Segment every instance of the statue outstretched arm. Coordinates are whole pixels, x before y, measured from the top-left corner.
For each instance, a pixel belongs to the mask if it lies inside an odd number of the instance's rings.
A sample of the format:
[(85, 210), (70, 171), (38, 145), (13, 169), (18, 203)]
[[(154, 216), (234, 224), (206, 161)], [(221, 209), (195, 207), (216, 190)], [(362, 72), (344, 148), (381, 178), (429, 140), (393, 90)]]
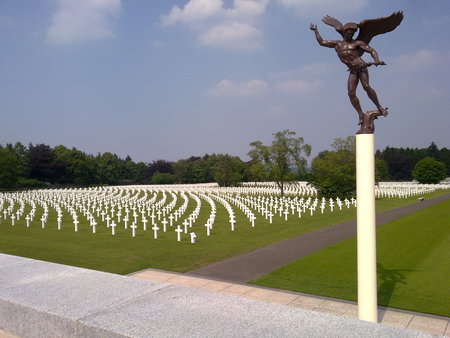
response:
[(317, 25), (311, 24), (310, 27), (311, 30), (314, 31), (316, 39), (320, 45), (326, 47), (333, 48), (337, 45), (337, 41), (327, 40), (323, 40), (323, 39), (319, 33), (317, 27)]

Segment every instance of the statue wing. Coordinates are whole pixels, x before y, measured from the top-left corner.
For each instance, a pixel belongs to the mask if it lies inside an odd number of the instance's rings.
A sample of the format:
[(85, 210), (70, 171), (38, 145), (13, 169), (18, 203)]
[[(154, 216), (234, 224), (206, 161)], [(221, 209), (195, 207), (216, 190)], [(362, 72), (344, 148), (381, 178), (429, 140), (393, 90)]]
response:
[(386, 33), (391, 31), (395, 29), (401, 22), (403, 18), (403, 11), (397, 11), (389, 16), (375, 19), (365, 20), (361, 21), (359, 25), (359, 34), (356, 40), (360, 40), (365, 42), (366, 44), (370, 43), (371, 39), (377, 35)]
[(329, 25), (335, 28), (338, 33), (343, 34), (343, 25), (340, 21), (335, 18), (328, 15), (321, 20), (326, 24)]

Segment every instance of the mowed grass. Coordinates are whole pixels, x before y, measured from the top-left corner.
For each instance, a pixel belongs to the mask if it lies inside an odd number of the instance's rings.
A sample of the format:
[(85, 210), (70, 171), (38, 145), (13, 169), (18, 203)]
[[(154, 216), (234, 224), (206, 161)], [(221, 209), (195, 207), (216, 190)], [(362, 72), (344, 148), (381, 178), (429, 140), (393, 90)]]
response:
[[(444, 316), (450, 316), (450, 216), (450, 201), (446, 201), (377, 228), (378, 296), (378, 305)], [(276, 270), (252, 282), (259, 285), (355, 301), (357, 300), (356, 238), (352, 238), (327, 248)]]
[[(111, 236), (111, 229), (106, 228), (105, 223), (97, 225), (97, 233), (94, 235), (86, 219), (80, 216), (79, 232), (75, 232), (70, 215), (64, 213), (62, 230), (57, 230), (56, 212), (51, 208), (46, 228), (42, 229), (40, 219), (43, 210), (38, 210), (32, 226), (28, 228), (23, 218), (11, 227), (11, 220), (3, 220), (0, 226), (0, 252), (20, 256), (120, 274), (126, 274), (148, 268), (154, 268), (173, 271), (184, 272), (280, 241), (347, 221), (356, 218), (356, 209), (353, 207), (336, 210), (332, 213), (327, 209), (324, 214), (320, 214), (320, 208), (312, 218), (308, 211), (301, 216), (290, 216), (288, 222), (276, 215), (272, 224), (259, 214), (255, 214), (257, 218), (254, 229), (242, 212), (235, 208), (237, 222), (235, 232), (231, 231), (227, 213), (224, 207), (217, 203), (217, 214), (214, 226), (208, 238), (204, 225), (211, 211), (210, 205), (203, 200), (200, 216), (189, 231), (194, 231), (197, 236), (197, 243), (191, 245), (189, 235), (183, 234), (182, 241), (178, 242), (174, 227), (168, 227), (168, 232), (163, 233), (161, 223), (157, 222), (160, 228), (157, 240), (153, 239), (153, 231), (149, 222), (144, 233), (141, 223), (136, 231), (136, 237), (132, 237), (130, 229), (125, 230), (123, 225), (117, 227), (115, 236)], [(417, 196), (404, 199), (384, 199), (377, 202), (379, 211), (402, 205), (417, 202)], [(190, 214), (197, 204), (191, 198), (187, 210), (177, 224)], [(427, 195), (427, 199), (445, 192), (439, 191)], [(28, 213), (29, 207), (27, 205), (24, 215)], [(181, 203), (180, 198), (176, 209)]]

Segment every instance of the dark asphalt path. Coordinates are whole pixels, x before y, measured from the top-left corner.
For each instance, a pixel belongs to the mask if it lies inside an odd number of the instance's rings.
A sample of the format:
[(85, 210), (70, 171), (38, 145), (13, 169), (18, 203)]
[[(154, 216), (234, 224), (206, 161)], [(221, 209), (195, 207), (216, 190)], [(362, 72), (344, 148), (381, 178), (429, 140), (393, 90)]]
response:
[[(253, 280), (278, 268), (343, 240), (356, 236), (356, 219), (348, 222), (343, 223), (290, 239), (275, 243), (271, 245), (215, 263), (209, 265), (186, 273), (188, 275), (213, 278), (225, 281), (244, 283)], [(376, 225), (379, 226), (446, 200), (450, 199), (450, 194), (440, 196), (395, 209), (382, 212), (376, 215)]]

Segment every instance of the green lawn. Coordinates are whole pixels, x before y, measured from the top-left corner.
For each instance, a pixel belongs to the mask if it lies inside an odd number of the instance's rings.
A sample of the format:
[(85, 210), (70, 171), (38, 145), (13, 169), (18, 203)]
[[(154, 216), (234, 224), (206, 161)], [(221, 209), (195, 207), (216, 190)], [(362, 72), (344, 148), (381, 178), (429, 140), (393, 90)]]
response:
[[(319, 212), (312, 217), (307, 213), (300, 218), (292, 217), (286, 222), (277, 216), (272, 225), (258, 213), (255, 229), (251, 227), (249, 222), (241, 212), (236, 212), (236, 231), (231, 232), (227, 213), (221, 205), (217, 204), (217, 215), (211, 237), (206, 236), (205, 222), (210, 212), (210, 205), (203, 200), (201, 212), (191, 231), (196, 231), (198, 243), (189, 244), (189, 237), (184, 234), (182, 242), (177, 242), (176, 233), (172, 230), (166, 233), (160, 231), (158, 240), (153, 240), (153, 232), (148, 224), (147, 232), (138, 229), (137, 236), (133, 238), (130, 230), (117, 227), (115, 236), (111, 236), (111, 230), (99, 225), (94, 235), (85, 218), (80, 218), (79, 231), (75, 232), (69, 215), (65, 214), (62, 230), (57, 231), (55, 211), (51, 209), (46, 228), (42, 229), (38, 220), (43, 210), (38, 210), (35, 221), (29, 229), (25, 225), (25, 220), (21, 219), (13, 228), (8, 220), (3, 220), (0, 226), (0, 252), (20, 256), (121, 274), (125, 274), (151, 267), (166, 270), (184, 272), (279, 241), (290, 238), (356, 218), (356, 211), (353, 207), (332, 213), (328, 209), (323, 215)], [(406, 199), (384, 199), (377, 202), (378, 211), (417, 202), (417, 196)], [(195, 203), (191, 199), (185, 217), (195, 208)], [(439, 191), (427, 195), (427, 198), (446, 193), (445, 191)]]
[[(377, 231), (378, 293), (378, 305), (445, 316), (450, 316), (450, 285), (450, 200), (439, 204), (379, 227)], [(352, 238), (315, 253), (272, 272), (252, 282), (259, 285), (355, 301), (357, 300), (356, 263), (356, 238)]]

